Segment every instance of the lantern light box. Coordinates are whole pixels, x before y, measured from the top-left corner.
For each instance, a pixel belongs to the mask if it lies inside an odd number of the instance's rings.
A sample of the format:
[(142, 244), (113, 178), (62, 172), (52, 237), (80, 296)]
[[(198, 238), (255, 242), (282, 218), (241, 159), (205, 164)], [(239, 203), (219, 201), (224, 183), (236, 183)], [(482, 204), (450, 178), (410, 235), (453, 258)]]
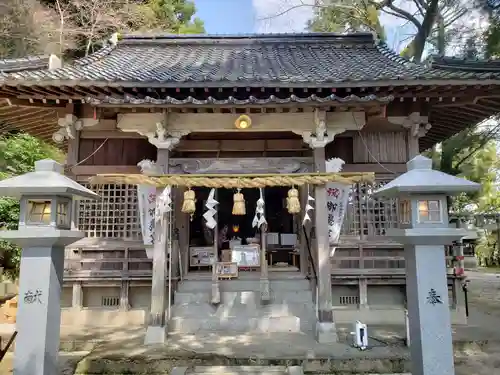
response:
[(44, 197), (37, 196), (31, 197), (29, 195), (21, 197), (21, 211), (20, 226), (50, 226), (59, 229), (70, 229), (71, 225), (72, 206), (70, 198), (58, 196)]

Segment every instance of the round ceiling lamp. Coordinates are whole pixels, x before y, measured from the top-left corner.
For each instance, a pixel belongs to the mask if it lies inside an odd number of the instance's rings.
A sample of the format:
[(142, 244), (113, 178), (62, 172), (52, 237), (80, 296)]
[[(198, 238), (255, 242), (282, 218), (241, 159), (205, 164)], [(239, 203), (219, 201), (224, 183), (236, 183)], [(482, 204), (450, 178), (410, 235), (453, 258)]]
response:
[(245, 115), (240, 115), (235, 122), (235, 127), (238, 129), (244, 130), (250, 128), (252, 122), (249, 116)]

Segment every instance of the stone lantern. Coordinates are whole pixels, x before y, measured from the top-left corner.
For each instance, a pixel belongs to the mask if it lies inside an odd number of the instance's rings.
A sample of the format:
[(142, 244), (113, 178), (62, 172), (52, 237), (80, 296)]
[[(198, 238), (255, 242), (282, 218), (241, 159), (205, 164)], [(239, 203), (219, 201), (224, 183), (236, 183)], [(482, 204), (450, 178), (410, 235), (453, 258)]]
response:
[(18, 230), (0, 232), (0, 238), (14, 243), (22, 247), (17, 318), (16, 326), (17, 334), (14, 361), (14, 375), (52, 375), (58, 373), (58, 356), (60, 336), (60, 322), (61, 312), (60, 303), (64, 266), (64, 248), (84, 237), (84, 233), (75, 229), (73, 222), (73, 198), (96, 199), (98, 195), (63, 175), (62, 165), (52, 160), (40, 160), (35, 163), (35, 171), (23, 175), (0, 181), (0, 195), (12, 197), (20, 199), (20, 217)]
[(407, 163), (408, 171), (376, 191), (374, 195), (378, 197), (399, 198), (400, 210), (400, 228), (388, 229), (386, 233), (391, 239), (404, 245), (405, 250), (408, 317), (411, 342), (412, 375), (454, 375), (451, 323), (444, 246), (467, 235), (468, 230), (449, 227), (448, 218), (447, 196), (459, 194), (463, 192), (474, 192), (480, 189), (479, 184), (449, 175), (432, 169), (432, 161), (425, 157), (418, 155)]

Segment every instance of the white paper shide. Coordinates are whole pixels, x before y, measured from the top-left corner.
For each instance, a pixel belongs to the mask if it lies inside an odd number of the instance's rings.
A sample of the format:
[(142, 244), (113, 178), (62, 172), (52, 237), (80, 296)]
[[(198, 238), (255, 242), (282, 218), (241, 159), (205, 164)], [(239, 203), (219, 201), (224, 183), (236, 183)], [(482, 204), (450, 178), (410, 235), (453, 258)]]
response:
[(210, 191), (209, 196), (206, 202), (205, 206), (207, 209), (203, 216), (205, 220), (205, 224), (208, 228), (213, 229), (217, 226), (217, 222), (215, 219), (215, 215), (217, 211), (215, 207), (217, 206), (219, 202), (215, 199), (215, 190), (213, 187)]

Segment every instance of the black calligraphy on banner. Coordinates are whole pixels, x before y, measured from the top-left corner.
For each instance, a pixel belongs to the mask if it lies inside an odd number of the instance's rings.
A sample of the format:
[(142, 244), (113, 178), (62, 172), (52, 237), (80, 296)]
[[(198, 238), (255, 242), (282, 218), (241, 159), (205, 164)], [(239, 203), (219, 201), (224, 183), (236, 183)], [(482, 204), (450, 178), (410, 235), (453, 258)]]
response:
[(28, 291), (24, 293), (24, 299), (23, 299), (26, 304), (32, 304), (37, 303), (41, 304), (43, 302), (39, 299), (42, 295), (42, 291), (38, 289), (34, 290), (36, 291), (28, 290)]
[(435, 289), (431, 288), (428, 293), (427, 299), (427, 303), (434, 305), (443, 303), (442, 300), (441, 296), (437, 293)]

